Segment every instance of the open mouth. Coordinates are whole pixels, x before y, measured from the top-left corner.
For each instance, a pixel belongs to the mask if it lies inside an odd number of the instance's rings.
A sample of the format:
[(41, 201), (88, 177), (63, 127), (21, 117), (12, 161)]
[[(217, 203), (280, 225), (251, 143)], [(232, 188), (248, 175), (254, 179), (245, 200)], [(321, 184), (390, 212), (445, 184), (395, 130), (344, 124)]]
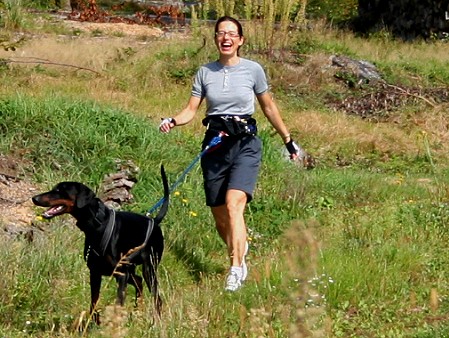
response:
[(65, 212), (67, 208), (65, 205), (58, 205), (50, 208), (42, 214), (42, 217), (46, 218), (44, 219), (49, 219), (58, 215), (65, 213)]
[(230, 50), (232, 48), (232, 44), (227, 42), (223, 42), (221, 45), (222, 50)]

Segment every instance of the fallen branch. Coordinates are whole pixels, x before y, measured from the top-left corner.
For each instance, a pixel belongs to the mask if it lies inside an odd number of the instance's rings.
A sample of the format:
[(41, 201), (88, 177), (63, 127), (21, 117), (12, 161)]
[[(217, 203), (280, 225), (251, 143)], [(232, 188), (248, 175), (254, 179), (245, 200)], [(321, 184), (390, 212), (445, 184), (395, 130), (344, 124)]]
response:
[(420, 99), (424, 101), (434, 108), (436, 107), (435, 103), (432, 102), (428, 99), (420, 95), (411, 92), (398, 86), (393, 85), (385, 83), (385, 85), (391, 88), (393, 88), (400, 91), (405, 94), (409, 96), (412, 96), (416, 98)]
[(9, 59), (3, 59), (0, 61), (4, 64), (12, 63), (31, 64), (36, 64), (51, 65), (67, 67), (74, 68), (79, 70), (83, 70), (92, 72), (98, 75), (102, 74), (92, 69), (74, 65), (61, 63), (48, 61), (25, 61)]

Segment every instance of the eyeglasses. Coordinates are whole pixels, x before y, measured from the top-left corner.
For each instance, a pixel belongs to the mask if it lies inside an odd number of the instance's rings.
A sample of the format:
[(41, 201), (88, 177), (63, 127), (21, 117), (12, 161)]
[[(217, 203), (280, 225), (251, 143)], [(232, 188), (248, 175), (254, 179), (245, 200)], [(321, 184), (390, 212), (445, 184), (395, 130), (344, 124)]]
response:
[(222, 38), (226, 36), (227, 35), (231, 38), (236, 38), (240, 37), (240, 34), (238, 32), (234, 31), (219, 31), (214, 34), (218, 37), (221, 38)]

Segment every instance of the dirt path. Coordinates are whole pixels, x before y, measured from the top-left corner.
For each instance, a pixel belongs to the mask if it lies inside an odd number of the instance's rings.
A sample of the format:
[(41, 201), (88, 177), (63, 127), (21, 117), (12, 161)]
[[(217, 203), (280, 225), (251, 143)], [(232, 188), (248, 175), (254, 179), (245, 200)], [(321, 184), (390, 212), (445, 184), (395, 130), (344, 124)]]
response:
[(30, 197), (37, 193), (37, 188), (31, 183), (20, 177), (20, 169), (23, 164), (20, 157), (0, 155), (0, 224), (4, 233), (15, 236), (21, 234), (26, 234), (30, 229), (32, 222), (36, 217)]

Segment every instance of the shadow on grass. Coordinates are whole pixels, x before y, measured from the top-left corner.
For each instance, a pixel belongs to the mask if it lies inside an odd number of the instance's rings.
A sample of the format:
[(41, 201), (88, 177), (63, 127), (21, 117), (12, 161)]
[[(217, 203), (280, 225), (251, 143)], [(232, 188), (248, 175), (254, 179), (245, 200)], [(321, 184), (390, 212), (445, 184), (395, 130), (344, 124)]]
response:
[(212, 261), (207, 257), (205, 255), (203, 251), (199, 250), (195, 250), (195, 248), (191, 247), (185, 242), (181, 240), (176, 241), (172, 242), (170, 250), (176, 257), (176, 258), (186, 266), (189, 273), (192, 277), (196, 283), (201, 282), (202, 275), (209, 274), (221, 274), (225, 271), (224, 267)]

